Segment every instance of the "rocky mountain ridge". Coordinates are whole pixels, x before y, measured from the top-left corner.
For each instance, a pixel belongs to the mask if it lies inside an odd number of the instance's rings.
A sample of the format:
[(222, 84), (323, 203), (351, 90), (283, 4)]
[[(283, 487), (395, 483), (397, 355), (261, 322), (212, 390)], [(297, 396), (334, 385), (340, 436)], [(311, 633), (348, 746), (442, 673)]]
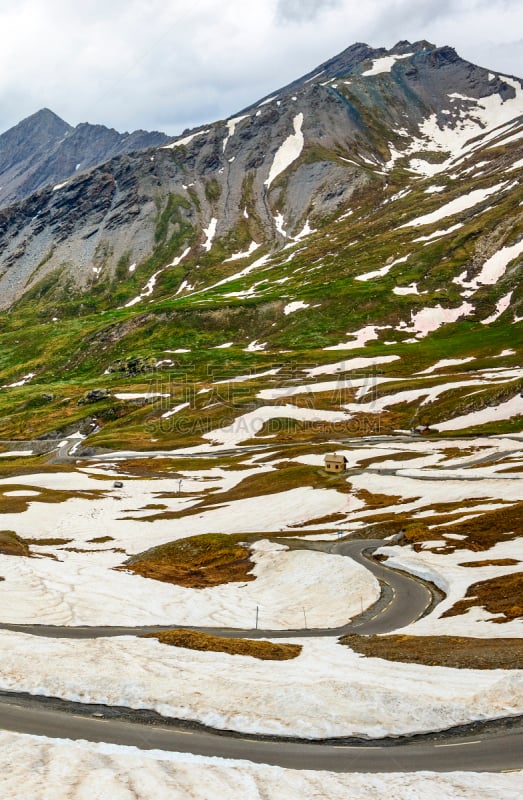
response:
[[(164, 140), (145, 150), (137, 148), (148, 135), (132, 134), (128, 143), (104, 129), (104, 146), (132, 149), (78, 175), (38, 191), (1, 211), (0, 291), (4, 308), (53, 271), (83, 292), (104, 276), (112, 280), (120, 263), (145, 265), (141, 272), (201, 258), (212, 249), (220, 262), (255, 245), (275, 252), (306, 229), (349, 209), (352, 197), (372, 197), (381, 204), (391, 185), (403, 186), (444, 169), (448, 157), (460, 153), (463, 145), (500, 123), (517, 122), (523, 112), (521, 82), (464, 62), (450, 47), (437, 48), (426, 42), (401, 42), (389, 51), (356, 44), (305, 77), (251, 106), (233, 118), (197, 130), (166, 145)], [(45, 119), (54, 137), (64, 133), (65, 141), (56, 157), (67, 173), (90, 137), (100, 140), (98, 127), (80, 126), (71, 133), (46, 113)], [(37, 171), (24, 179), (25, 191), (31, 182), (42, 182)]]
[(45, 107), (0, 135), (0, 207), (14, 203), (49, 185), (55, 185), (68, 179), (76, 173), (83, 171), (123, 153), (169, 142), (168, 135), (158, 132), (135, 131), (123, 134), (102, 125), (83, 123), (73, 127)]

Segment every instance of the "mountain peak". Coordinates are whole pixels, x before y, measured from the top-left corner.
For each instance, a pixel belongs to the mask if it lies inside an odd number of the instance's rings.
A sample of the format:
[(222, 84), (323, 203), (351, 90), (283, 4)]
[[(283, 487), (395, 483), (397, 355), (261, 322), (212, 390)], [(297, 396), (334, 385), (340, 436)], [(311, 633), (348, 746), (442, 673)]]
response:
[(18, 124), (11, 128), (0, 136), (0, 140), (4, 143), (5, 137), (14, 138), (24, 138), (38, 133), (43, 136), (51, 138), (62, 136), (72, 130), (72, 127), (60, 117), (48, 108), (41, 108), (40, 110), (21, 120)]

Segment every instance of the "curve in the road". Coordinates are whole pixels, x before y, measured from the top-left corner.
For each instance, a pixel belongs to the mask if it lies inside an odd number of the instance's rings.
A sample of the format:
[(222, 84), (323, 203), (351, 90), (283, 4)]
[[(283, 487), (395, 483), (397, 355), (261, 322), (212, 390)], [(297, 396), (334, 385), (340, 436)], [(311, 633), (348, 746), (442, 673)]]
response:
[(53, 638), (95, 638), (128, 635), (138, 635), (183, 627), (215, 635), (239, 638), (335, 637), (354, 632), (366, 635), (388, 632), (403, 627), (420, 618), (439, 599), (436, 590), (428, 583), (409, 574), (397, 571), (370, 557), (370, 552), (383, 545), (383, 540), (358, 540), (336, 542), (330, 548), (330, 552), (350, 557), (370, 570), (382, 585), (382, 596), (374, 605), (344, 625), (334, 628), (307, 628), (278, 630), (264, 629), (241, 629), (225, 627), (191, 626), (176, 624), (148, 626), (63, 626), (32, 624), (0, 623), (2, 629)]
[[(358, 741), (321, 743), (299, 740), (280, 740), (209, 730), (176, 721), (154, 724), (115, 718), (120, 713), (118, 709), (100, 706), (83, 706), (82, 710), (72, 702), (54, 699), (49, 708), (49, 698), (30, 697), (21, 693), (2, 692), (0, 696), (0, 727), (7, 730), (51, 737), (100, 741), (146, 749), (155, 749), (231, 759), (243, 759), (290, 768), (353, 772), (408, 772), (420, 770), (447, 771), (458, 770), (495, 771), (521, 768), (523, 764), (523, 722), (510, 730), (489, 731), (486, 735), (450, 735), (446, 738), (412, 737), (408, 740)], [(251, 637), (337, 636), (350, 631), (364, 634), (383, 633), (406, 625), (422, 616), (435, 601), (435, 592), (425, 583), (368, 558), (368, 551), (383, 544), (379, 539), (335, 543), (331, 550), (350, 557), (367, 566), (388, 590), (389, 599), (384, 604), (383, 599), (354, 620), (339, 628), (276, 631), (215, 628), (200, 629), (226, 636)], [(130, 627), (68, 627), (0, 624), (0, 628), (56, 638), (92, 638), (102, 636), (133, 635), (177, 626)]]

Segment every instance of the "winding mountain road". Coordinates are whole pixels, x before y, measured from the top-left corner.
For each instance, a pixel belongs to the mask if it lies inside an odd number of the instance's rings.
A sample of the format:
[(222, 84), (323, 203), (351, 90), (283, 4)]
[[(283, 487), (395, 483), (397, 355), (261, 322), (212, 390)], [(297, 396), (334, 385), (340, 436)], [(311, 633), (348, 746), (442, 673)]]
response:
[[(477, 724), (453, 732), (378, 741), (358, 739), (317, 742), (275, 739), (211, 730), (197, 724), (163, 719), (152, 713), (95, 705), (83, 705), (54, 698), (35, 697), (22, 693), (1, 692), (0, 697), (0, 729), (51, 737), (105, 742), (136, 747), (252, 761), (297, 769), (328, 770), (342, 772), (409, 772), (419, 770), (448, 771), (458, 770), (487, 771), (523, 769), (523, 719), (513, 720), (510, 725)], [(346, 625), (335, 629), (306, 629), (279, 631), (214, 628), (199, 629), (222, 636), (283, 638), (313, 636), (337, 636), (350, 632), (365, 634), (382, 633), (402, 627), (422, 616), (435, 601), (435, 592), (430, 586), (409, 575), (395, 571), (369, 558), (369, 551), (383, 544), (380, 540), (355, 540), (335, 543), (329, 550), (350, 557), (369, 568), (380, 581), (383, 592), (376, 604)], [(0, 624), (0, 628), (55, 638), (92, 638), (108, 636), (134, 635), (181, 626), (127, 627), (65, 627), (34, 625)]]
[(301, 628), (280, 630), (264, 629), (239, 629), (228, 627), (199, 627), (175, 624), (151, 626), (62, 626), (31, 624), (0, 623), (0, 628), (45, 637), (83, 639), (128, 635), (138, 635), (179, 628), (192, 629), (220, 636), (243, 638), (335, 637), (354, 632), (367, 635), (387, 632), (405, 626), (421, 617), (435, 601), (435, 591), (430, 585), (411, 575), (399, 572), (371, 559), (370, 552), (384, 544), (381, 539), (336, 542), (324, 547), (330, 552), (350, 557), (370, 570), (381, 583), (382, 592), (378, 601), (353, 620), (337, 628)]

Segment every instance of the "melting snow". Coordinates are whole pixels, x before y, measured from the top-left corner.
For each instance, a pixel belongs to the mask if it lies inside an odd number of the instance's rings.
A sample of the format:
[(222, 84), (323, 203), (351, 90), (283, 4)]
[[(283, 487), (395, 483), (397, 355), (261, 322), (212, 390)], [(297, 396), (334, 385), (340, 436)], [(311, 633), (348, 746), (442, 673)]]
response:
[(497, 301), (495, 312), (487, 318), (481, 321), (482, 325), (486, 325), (491, 323), (498, 319), (507, 309), (510, 305), (511, 299), (513, 292), (511, 291)]
[(459, 365), (463, 364), (468, 363), (475, 360), (475, 357), (465, 357), (467, 358), (444, 359), (440, 360), (431, 366), (422, 371), (415, 373), (417, 375), (421, 375), (430, 374), (437, 370), (451, 366)]
[(190, 143), (195, 137), (206, 134), (210, 131), (208, 129), (206, 130), (198, 131), (185, 137), (179, 139), (167, 145), (162, 146), (160, 149), (172, 149), (179, 146), (184, 146)]
[(460, 772), (447, 773), (425, 772), (377, 774), (347, 774), (323, 771), (285, 769), (243, 761), (150, 750), (143, 751), (133, 747), (31, 736), (1, 731), (0, 736), (1, 766), (6, 797), (21, 799), (20, 786), (31, 800), (71, 800), (70, 790), (73, 785), (77, 797), (102, 798), (108, 790), (111, 800), (130, 800), (130, 787), (143, 787), (148, 797), (192, 800), (214, 797), (227, 797), (254, 800), (263, 797), (267, 800), (301, 800), (314, 797), (327, 797), (331, 800), (345, 800), (349, 797), (361, 800), (374, 800), (378, 797), (459, 798), (463, 800), (519, 800), (522, 771), (511, 774)]
[(407, 332), (415, 332), (420, 338), (436, 330), (444, 324), (453, 323), (463, 316), (467, 316), (474, 311), (474, 307), (469, 303), (464, 301), (461, 306), (453, 309), (447, 309), (438, 304), (436, 307), (426, 307), (411, 315), (411, 326), (402, 328)]
[(507, 171), (509, 171), (517, 169), (523, 169), (523, 158), (515, 162), (511, 166), (507, 168)]
[(294, 134), (290, 135), (280, 147), (276, 153), (267, 179), (265, 183), (268, 189), (275, 178), (279, 175), (295, 160), (298, 158), (302, 151), (304, 143), (304, 139), (302, 131), (303, 115), (301, 112), (294, 117), (293, 126), (294, 124)]
[(390, 326), (378, 326), (370, 325), (352, 333), (347, 333), (347, 336), (354, 337), (352, 341), (347, 342), (336, 345), (322, 348), (327, 351), (338, 350), (347, 350), (359, 348), (365, 346), (367, 342), (378, 339), (377, 330), (387, 329)]
[(445, 230), (438, 230), (426, 236), (419, 237), (413, 240), (415, 242), (427, 242), (432, 240), (438, 238), (448, 235), (453, 232), (463, 227), (463, 223), (458, 223)]
[(408, 261), (409, 255), (406, 256), (402, 257), (395, 260), (381, 268), (355, 277), (356, 280), (363, 281), (373, 280), (374, 278), (381, 277), (385, 276), (392, 268), (398, 264)]
[(35, 377), (36, 373), (28, 373), (27, 375), (15, 382), (3, 386), (0, 388), (13, 388), (20, 387), (31, 381)]
[(163, 419), (164, 418), (169, 418), (176, 414), (182, 410), (190, 406), (190, 402), (185, 402), (183, 403), (177, 405), (177, 406), (161, 415)]
[(274, 218), (277, 230), (285, 239), (287, 236), (286, 230), (284, 228), (285, 223), (283, 215), (279, 211)]
[(244, 348), (246, 352), (257, 352), (262, 351), (266, 348), (267, 344), (267, 342), (262, 343), (258, 343), (258, 340), (254, 340), (246, 347), (248, 348)]
[(135, 305), (143, 299), (152, 295), (154, 288), (156, 284), (157, 276), (163, 272), (163, 269), (160, 269), (152, 275), (146, 284), (142, 289), (140, 294), (128, 302), (126, 303), (124, 307), (131, 307)]
[(114, 396), (115, 398), (123, 400), (129, 400), (142, 399), (153, 400), (157, 398), (165, 397), (169, 397), (171, 394), (167, 393), (149, 392), (143, 393), (123, 392), (121, 393), (115, 393)]
[(224, 152), (228, 142), (230, 138), (234, 135), (236, 127), (239, 123), (245, 119), (247, 119), (249, 115), (242, 115), (244, 116), (239, 116), (228, 120), (226, 124), (227, 124), (228, 133), (227, 137), (223, 141), (223, 146), (222, 148)]
[(400, 360), (400, 356), (396, 355), (389, 356), (369, 357), (358, 357), (344, 360), (330, 364), (322, 365), (305, 370), (310, 376), (314, 376), (326, 374), (333, 374), (337, 372), (345, 372), (358, 369), (368, 368), (382, 364), (390, 363), (394, 361)]
[(418, 295), (419, 293), (416, 282), (411, 284), (411, 285), (403, 287), (393, 287), (393, 293), (400, 296), (409, 295), (413, 294)]
[(372, 67), (369, 69), (361, 73), (362, 77), (371, 76), (387, 73), (389, 73), (396, 62), (403, 59), (411, 57), (414, 53), (406, 53), (408, 54), (396, 55), (389, 55), (373, 60)]
[(293, 238), (296, 242), (302, 239), (311, 234), (317, 231), (310, 228), (309, 220), (307, 220), (302, 230), (295, 236)]
[(471, 288), (476, 288), (480, 285), (493, 285), (503, 276), (509, 263), (523, 252), (523, 239), (513, 245), (504, 247), (487, 260), (478, 276), (470, 284)]
[(478, 411), (467, 414), (442, 423), (435, 424), (433, 427), (440, 431), (458, 430), (478, 425), (482, 425), (493, 421), (506, 420), (523, 414), (523, 398), (519, 393), (510, 399), (496, 406), (489, 406)]
[(245, 258), (251, 255), (260, 245), (253, 241), (252, 241), (247, 251), (239, 252), (234, 254), (225, 260), (225, 262), (228, 262)]
[(500, 191), (506, 187), (508, 183), (504, 182), (484, 189), (477, 189), (458, 197), (436, 210), (430, 213), (417, 218), (400, 226), (400, 228), (427, 225), (446, 217), (451, 216), (474, 206), (491, 195)]
[(205, 242), (203, 246), (206, 251), (210, 251), (213, 239), (215, 235), (216, 231), (217, 223), (217, 219), (213, 217), (210, 222), (208, 227), (203, 229), (203, 231), (207, 237)]
[(303, 309), (309, 308), (309, 304), (302, 301), (294, 301), (287, 304), (284, 308), (284, 315), (288, 315), (297, 311)]
[[(53, 640), (3, 631), (1, 637), (3, 655), (1, 688), (42, 693), (92, 703), (154, 709), (167, 716), (196, 720), (213, 727), (244, 732), (317, 738), (358, 735), (372, 738), (443, 729), (479, 719), (520, 714), (523, 707), (523, 679), (517, 670), (475, 670), (416, 665), (363, 657), (331, 639), (290, 639), (304, 647), (296, 659), (267, 662), (254, 658), (165, 646), (154, 639), (122, 637), (88, 640)], [(313, 581), (313, 573), (303, 565), (295, 571), (294, 586), (307, 601), (321, 587), (320, 581)], [(352, 588), (348, 579), (345, 591), (338, 597), (338, 606), (359, 600), (359, 583)], [(254, 624), (256, 604), (251, 602), (244, 612)], [(325, 554), (295, 552), (296, 562), (301, 554), (319, 560)], [(303, 609), (296, 603), (296, 622), (300, 611), (303, 625)], [(205, 797), (224, 797), (213, 789)], [(133, 664), (132, 675), (121, 664)], [(323, 584), (330, 585), (327, 571)], [(325, 556), (326, 561), (339, 558), (343, 557)], [(280, 785), (277, 796), (283, 798)], [(247, 585), (255, 588), (257, 580)], [(237, 797), (246, 797), (244, 790)]]

